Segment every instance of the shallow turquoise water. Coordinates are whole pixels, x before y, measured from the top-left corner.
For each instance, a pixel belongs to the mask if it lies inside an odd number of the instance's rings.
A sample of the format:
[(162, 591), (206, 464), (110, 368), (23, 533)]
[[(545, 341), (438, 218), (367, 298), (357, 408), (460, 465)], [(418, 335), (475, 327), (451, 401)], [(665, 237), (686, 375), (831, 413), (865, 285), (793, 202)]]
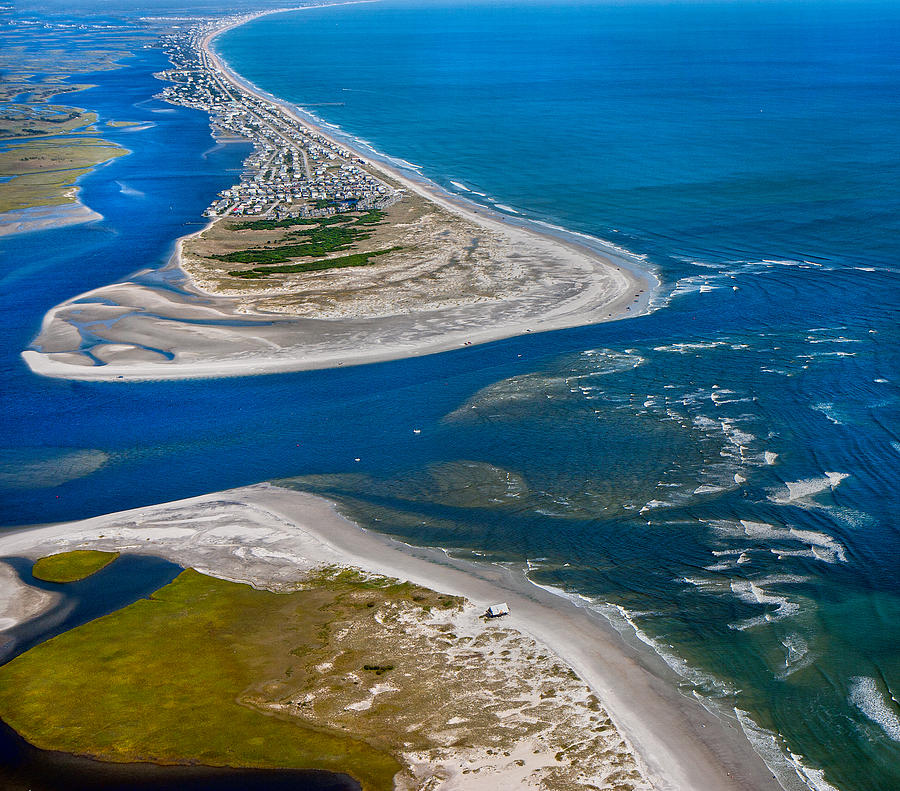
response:
[[(218, 48), (241, 74), (464, 195), (615, 242), (645, 257), (664, 280), (656, 312), (640, 319), (500, 342), (434, 357), (355, 369), (197, 383), (73, 384), (33, 378), (18, 360), (48, 308), (71, 295), (164, 262), (176, 236), (195, 228), (213, 194), (231, 181), (245, 149), (212, 149), (204, 115), (145, 101), (159, 88), (149, 73), (163, 67), (159, 53), (147, 50), (126, 70), (89, 76), (102, 87), (83, 97), (105, 117), (155, 122), (140, 133), (113, 132), (135, 152), (85, 179), (85, 201), (107, 217), (101, 224), (2, 241), (3, 421), (7, 463), (0, 478), (6, 525), (75, 518), (272, 478), (299, 478), (300, 485), (338, 497), (359, 521), (414, 541), (530, 566), (533, 580), (584, 595), (625, 628), (631, 623), (711, 705), (745, 711), (806, 768), (806, 781), (848, 790), (900, 787), (900, 588), (896, 482), (900, 462), (898, 341), (900, 12), (888, 4), (735, 4), (424, 8), (379, 4), (312, 10), (260, 20), (221, 37)], [(802, 773), (782, 760), (775, 769), (797, 784)]]

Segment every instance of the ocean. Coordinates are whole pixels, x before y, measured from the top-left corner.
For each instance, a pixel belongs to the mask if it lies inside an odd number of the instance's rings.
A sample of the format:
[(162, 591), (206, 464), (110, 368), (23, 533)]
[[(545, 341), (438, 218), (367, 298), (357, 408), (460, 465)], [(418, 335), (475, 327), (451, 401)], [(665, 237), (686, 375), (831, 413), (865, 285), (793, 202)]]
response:
[(238, 73), (450, 191), (517, 216), (599, 237), (639, 255), (662, 281), (651, 314), (625, 321), (503, 341), (432, 357), (340, 370), (195, 382), (89, 384), (41, 379), (30, 374), (17, 355), (35, 336), (44, 312), (67, 297), (145, 269), (153, 282), (178, 236), (201, 227), (203, 208), (236, 177), (246, 146), (214, 146), (203, 114), (151, 101), (164, 58), (146, 49), (123, 70), (88, 76), (101, 87), (78, 96), (105, 119), (148, 121), (145, 131), (108, 133), (133, 151), (83, 180), (84, 201), (106, 218), (97, 224), (0, 240), (3, 403), (2, 523), (9, 526), (77, 518), (277, 478), (333, 498), (360, 524), (465, 557), (528, 566), (531, 579), (604, 612), (630, 641), (644, 642), (670, 665), (674, 683), (744, 729), (787, 788), (886, 791), (900, 787), (900, 586), (897, 482), (900, 469), (900, 350), (896, 323), (900, 278), (900, 10), (894, 3), (788, 2), (779, 3), (357, 4), (267, 16), (220, 36), (215, 47)]

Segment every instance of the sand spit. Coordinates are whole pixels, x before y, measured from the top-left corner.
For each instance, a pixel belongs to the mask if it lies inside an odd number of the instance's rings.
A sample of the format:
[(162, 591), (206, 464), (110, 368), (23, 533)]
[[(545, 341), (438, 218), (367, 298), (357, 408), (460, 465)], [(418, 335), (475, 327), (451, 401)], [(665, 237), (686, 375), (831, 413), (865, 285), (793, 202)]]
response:
[[(415, 548), (362, 529), (340, 516), (330, 502), (307, 494), (264, 484), (74, 522), (19, 531), (0, 536), (0, 555), (39, 556), (82, 547), (159, 555), (211, 575), (272, 590), (290, 590), (302, 572), (332, 563), (403, 579), (448, 594), (466, 597), (472, 605), (464, 619), (497, 601), (508, 601), (513, 613), (503, 624), (510, 640), (530, 639), (574, 670), (601, 702), (645, 781), (656, 789), (775, 789), (780, 788), (737, 726), (725, 725), (696, 702), (675, 691), (663, 665), (628, 644), (600, 617), (530, 583), (521, 571), (454, 560), (439, 551)], [(428, 759), (442, 766), (448, 788), (521, 788), (522, 756), (481, 756), (494, 768), (472, 775), (471, 755), (449, 749)], [(505, 786), (497, 772), (508, 770), (518, 774)], [(569, 703), (575, 707), (579, 696), (574, 690)], [(423, 762), (423, 757), (408, 756), (410, 761)], [(15, 593), (5, 586), (3, 594)]]
[[(24, 622), (33, 618), (52, 607), (58, 599), (56, 595), (30, 586), (20, 581), (17, 574), (10, 566), (0, 563), (0, 629), (1, 633), (20, 623)], [(0, 642), (4, 638), (0, 634)]]
[(259, 374), (354, 365), (436, 353), (529, 333), (568, 328), (645, 313), (656, 279), (641, 270), (639, 261), (591, 239), (545, 233), (522, 221), (467, 202), (336, 140), (288, 105), (259, 91), (231, 71), (209, 47), (214, 36), (248, 19), (231, 20), (207, 34), (201, 45), (217, 74), (236, 89), (276, 107), (290, 122), (350, 151), (365, 168), (397, 189), (403, 205), (426, 206), (417, 215), (421, 228), (396, 224), (397, 239), (418, 238), (418, 249), (397, 253), (370, 267), (314, 273), (262, 282), (226, 278), (196, 258), (205, 230), (180, 240), (171, 262), (181, 291), (161, 288), (139, 277), (77, 296), (47, 312), (39, 335), (22, 357), (36, 374), (86, 380), (199, 378)]

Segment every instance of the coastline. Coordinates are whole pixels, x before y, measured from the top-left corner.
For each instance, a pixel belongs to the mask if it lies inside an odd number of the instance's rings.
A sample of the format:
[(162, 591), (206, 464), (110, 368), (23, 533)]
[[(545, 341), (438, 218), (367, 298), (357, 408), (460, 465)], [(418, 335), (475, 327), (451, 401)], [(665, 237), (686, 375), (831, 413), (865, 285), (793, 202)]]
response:
[(664, 666), (628, 644), (614, 628), (599, 615), (530, 582), (522, 570), (455, 559), (438, 550), (414, 547), (363, 529), (340, 515), (333, 503), (316, 496), (267, 484), (258, 485), (67, 523), (25, 529), (0, 535), (0, 554), (35, 557), (78, 547), (158, 555), (213, 576), (270, 590), (287, 590), (300, 572), (327, 565), (347, 566), (412, 582), (448, 594), (463, 596), (480, 608), (505, 599), (512, 609), (507, 624), (545, 646), (577, 672), (598, 696), (622, 735), (640, 759), (644, 772), (656, 789), (774, 789), (781, 788), (737, 725), (727, 725), (695, 700), (680, 694), (666, 677)]
[[(152, 380), (253, 375), (366, 364), (433, 354), (532, 333), (571, 328), (644, 314), (659, 283), (653, 274), (640, 269), (639, 260), (600, 241), (561, 229), (542, 227), (524, 217), (513, 217), (449, 193), (425, 179), (412, 177), (388, 162), (389, 157), (365, 154), (354, 141), (340, 140), (290, 104), (257, 89), (230, 68), (211, 46), (220, 33), (267, 14), (306, 9), (280, 9), (229, 20), (204, 34), (199, 46), (217, 74), (239, 90), (276, 106), (295, 123), (348, 150), (374, 171), (381, 173), (406, 190), (488, 232), (501, 232), (513, 248), (522, 245), (552, 247), (569, 266), (569, 295), (551, 302), (552, 290), (541, 299), (504, 300), (374, 317), (315, 318), (241, 309), (235, 297), (204, 291), (182, 267), (184, 237), (178, 240), (168, 267), (183, 275), (182, 295), (134, 282), (118, 283), (80, 294), (48, 311), (39, 336), (21, 356), (35, 374), (78, 380)], [(102, 334), (92, 356), (83, 353), (78, 332), (65, 318), (76, 301), (80, 317), (102, 321), (116, 316), (116, 330)], [(220, 325), (214, 328), (197, 326), (197, 319)], [(152, 307), (153, 317), (142, 316)]]
[(350, 0), (343, 2), (303, 7), (266, 11), (211, 31), (203, 40), (203, 50), (233, 85), (265, 101), (275, 104), (298, 123), (311, 129), (318, 135), (335, 144), (347, 148), (367, 165), (382, 171), (415, 193), (444, 208), (461, 215), (472, 222), (489, 226), (498, 224), (506, 228), (522, 228), (533, 234), (582, 252), (588, 250), (604, 259), (607, 264), (627, 269), (637, 281), (644, 281), (650, 286), (631, 315), (639, 315), (646, 310), (653, 290), (659, 286), (659, 281), (652, 272), (640, 268), (638, 257), (601, 239), (531, 219), (523, 215), (513, 216), (444, 189), (412, 169), (402, 170), (396, 158), (378, 151), (365, 143), (368, 152), (361, 150), (362, 142), (342, 130), (328, 129), (320, 119), (285, 100), (259, 88), (235, 71), (214, 48), (213, 42), (220, 35), (264, 16), (338, 6), (375, 3), (379, 0)]

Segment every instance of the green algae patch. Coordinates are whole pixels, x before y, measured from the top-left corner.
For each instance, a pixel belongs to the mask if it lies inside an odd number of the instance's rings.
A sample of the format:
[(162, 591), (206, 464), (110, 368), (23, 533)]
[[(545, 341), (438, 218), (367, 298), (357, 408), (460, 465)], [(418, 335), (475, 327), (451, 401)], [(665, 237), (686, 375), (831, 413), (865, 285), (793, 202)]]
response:
[(84, 579), (101, 570), (119, 557), (119, 553), (93, 550), (76, 550), (42, 557), (33, 566), (32, 573), (35, 578), (48, 582), (57, 583), (70, 583)]
[(267, 687), (266, 679), (282, 677), (292, 666), (297, 676), (303, 676), (302, 656), (329, 633), (329, 625), (347, 605), (340, 604), (341, 586), (279, 595), (216, 579), (188, 570), (152, 596), (47, 641), (0, 668), (0, 717), (30, 742), (42, 748), (84, 754), (111, 761), (141, 761), (168, 764), (193, 763), (216, 766), (319, 769), (351, 774), (370, 791), (389, 791), (401, 766), (390, 752), (320, 723), (308, 722), (275, 709), (261, 710), (250, 701)]

